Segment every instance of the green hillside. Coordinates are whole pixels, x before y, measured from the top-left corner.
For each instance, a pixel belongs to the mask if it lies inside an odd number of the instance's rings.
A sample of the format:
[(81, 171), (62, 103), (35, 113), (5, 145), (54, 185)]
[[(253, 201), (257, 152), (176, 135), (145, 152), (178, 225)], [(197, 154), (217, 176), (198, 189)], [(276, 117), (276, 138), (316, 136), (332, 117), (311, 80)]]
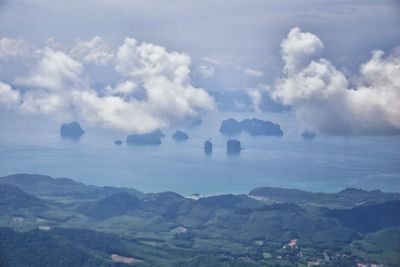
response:
[[(350, 266), (358, 262), (369, 262), (384, 263), (390, 266), (398, 266), (398, 230), (393, 226), (398, 226), (399, 203), (398, 194), (391, 194), (378, 191), (365, 191), (349, 189), (333, 194), (315, 193), (298, 190), (275, 188), (261, 188), (253, 190), (249, 195), (220, 195), (196, 199), (186, 198), (173, 192), (143, 194), (133, 189), (89, 186), (66, 179), (54, 179), (48, 176), (28, 175), (23, 174), (0, 178), (0, 219), (1, 235), (5, 237), (0, 252), (2, 262), (12, 266), (25, 266), (28, 261), (27, 255), (33, 254), (31, 263), (35, 266), (53, 266), (58, 254), (62, 254), (59, 266), (105, 266), (125, 264), (118, 261), (133, 261), (129, 264), (148, 266), (304, 266), (317, 262), (325, 266)], [(62, 198), (56, 194), (63, 191)], [(68, 255), (78, 255), (73, 259)]]

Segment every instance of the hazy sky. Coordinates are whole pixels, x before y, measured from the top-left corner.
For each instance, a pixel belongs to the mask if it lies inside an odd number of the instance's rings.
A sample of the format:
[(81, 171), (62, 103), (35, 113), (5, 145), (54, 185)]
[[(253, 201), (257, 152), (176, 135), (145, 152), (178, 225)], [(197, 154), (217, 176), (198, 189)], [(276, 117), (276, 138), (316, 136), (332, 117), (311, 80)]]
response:
[(101, 126), (143, 132), (193, 118), (204, 112), (218, 109), (207, 91), (212, 90), (244, 90), (251, 96), (256, 109), (264, 95), (292, 107), (298, 118), (316, 130), (333, 134), (396, 134), (400, 132), (400, 109), (399, 50), (395, 48), (400, 45), (400, 1), (301, 1), (152, 1), (104, 0), (75, 1), (47, 0), (0, 0), (0, 108), (7, 111), (83, 120)]

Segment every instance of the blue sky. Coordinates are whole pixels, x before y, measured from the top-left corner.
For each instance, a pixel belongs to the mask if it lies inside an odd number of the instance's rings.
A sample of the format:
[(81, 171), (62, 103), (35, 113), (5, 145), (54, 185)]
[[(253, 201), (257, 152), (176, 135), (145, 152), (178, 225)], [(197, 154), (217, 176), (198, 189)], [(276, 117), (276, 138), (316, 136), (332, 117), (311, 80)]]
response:
[[(204, 112), (217, 111), (217, 107), (206, 91), (240, 90), (252, 96), (255, 111), (263, 97), (273, 98), (275, 102), (290, 106), (302, 123), (316, 130), (332, 134), (350, 135), (357, 134), (377, 135), (398, 134), (400, 128), (399, 107), (396, 101), (400, 99), (398, 74), (399, 62), (396, 47), (400, 45), (400, 5), (398, 1), (191, 1), (138, 1), (116, 0), (84, 1), (0, 1), (0, 36), (2, 43), (0, 54), (0, 79), (3, 89), (2, 112), (19, 113), (55, 117), (59, 120), (78, 119), (102, 127), (142, 132), (188, 120)], [(284, 40), (311, 42), (311, 46), (298, 46), (300, 53), (290, 45), (285, 50), (282, 46)], [(292, 74), (284, 72), (288, 64), (289, 59), (305, 61)], [(152, 64), (131, 65), (135, 59), (147, 60), (158, 57)], [(289, 33), (297, 27), (299, 31), (289, 39)], [(376, 54), (370, 55), (373, 50), (381, 50), (385, 55)], [(302, 88), (289, 86), (293, 83), (305, 84)], [(321, 88), (314, 87), (316, 81), (324, 83)], [(326, 88), (331, 88), (333, 93), (326, 97)], [(148, 72), (149, 66), (158, 68)], [(310, 47), (316, 51), (308, 54)], [(62, 62), (62, 66), (57, 65), (53, 62)], [(323, 46), (319, 48), (317, 39)]]

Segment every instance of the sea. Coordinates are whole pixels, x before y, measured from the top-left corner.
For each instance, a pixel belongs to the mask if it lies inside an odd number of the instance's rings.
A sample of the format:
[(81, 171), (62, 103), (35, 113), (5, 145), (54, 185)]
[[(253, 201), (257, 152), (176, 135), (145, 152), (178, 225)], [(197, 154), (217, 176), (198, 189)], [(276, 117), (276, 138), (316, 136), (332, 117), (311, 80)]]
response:
[[(84, 137), (77, 141), (61, 139), (59, 134), (60, 122), (40, 117), (15, 116), (2, 112), (0, 116), (0, 177), (17, 173), (31, 173), (49, 175), (53, 177), (67, 177), (82, 183), (103, 186), (131, 187), (144, 192), (155, 192), (172, 191), (185, 195), (196, 193), (204, 195), (229, 194), (245, 194), (254, 188), (263, 186), (301, 189), (316, 192), (336, 192), (350, 187), (371, 190), (377, 189), (389, 192), (400, 192), (400, 138), (396, 136), (382, 136), (378, 137), (364, 136), (332, 136), (318, 133), (314, 140), (303, 140), (300, 135), (303, 128), (296, 123), (296, 118), (287, 113), (256, 113), (234, 112), (209, 113), (203, 116), (203, 123), (197, 126), (187, 127), (173, 127), (163, 130), (166, 136), (160, 146), (128, 146), (125, 141), (129, 132), (108, 129), (98, 126), (81, 124), (85, 131)], [(283, 137), (251, 136), (245, 132), (232, 138), (219, 134), (219, 127), (222, 120), (227, 118), (259, 118), (279, 123), (285, 133)], [(226, 142), (230, 139), (236, 139), (241, 141), (243, 149), (239, 155), (234, 156), (226, 154)], [(180, 142), (174, 141), (170, 136), (178, 129), (186, 131), (189, 135), (189, 140)], [(213, 153), (207, 156), (202, 149), (206, 140), (213, 142)], [(115, 146), (114, 141), (120, 139), (124, 143), (120, 146)]]

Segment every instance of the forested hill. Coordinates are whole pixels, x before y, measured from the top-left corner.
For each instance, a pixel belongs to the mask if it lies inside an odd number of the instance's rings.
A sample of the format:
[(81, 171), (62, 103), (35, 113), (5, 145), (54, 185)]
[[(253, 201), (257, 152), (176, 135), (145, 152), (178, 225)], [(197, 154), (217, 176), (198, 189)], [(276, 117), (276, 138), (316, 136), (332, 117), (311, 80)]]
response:
[[(66, 178), (56, 178), (40, 175), (17, 174), (0, 178), (0, 236), (2, 240), (0, 247), (0, 266), (56, 266), (89, 266), (131, 265), (140, 266), (281, 266), (306, 265), (316, 263), (329, 266), (351, 266), (357, 263), (371, 263), (399, 266), (400, 245), (399, 194), (355, 189), (347, 189), (333, 194), (308, 192), (295, 189), (269, 188), (256, 188), (248, 194), (236, 195), (230, 194), (206, 197), (197, 196), (185, 197), (173, 192), (143, 193), (133, 189), (85, 185)], [(384, 238), (386, 242), (374, 242)]]

